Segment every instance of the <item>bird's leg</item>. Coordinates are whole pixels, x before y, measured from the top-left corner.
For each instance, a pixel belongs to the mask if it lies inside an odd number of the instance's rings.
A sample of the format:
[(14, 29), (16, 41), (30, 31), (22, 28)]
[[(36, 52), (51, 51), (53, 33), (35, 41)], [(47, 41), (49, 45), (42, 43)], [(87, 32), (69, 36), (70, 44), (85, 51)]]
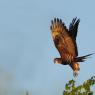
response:
[(76, 77), (78, 76), (78, 71), (76, 70), (74, 71), (73, 72), (73, 76)]
[(73, 70), (73, 74), (75, 78), (78, 74), (79, 69), (80, 71), (79, 64), (80, 63), (75, 62), (77, 63), (73, 63), (72, 61), (71, 65), (70, 65)]

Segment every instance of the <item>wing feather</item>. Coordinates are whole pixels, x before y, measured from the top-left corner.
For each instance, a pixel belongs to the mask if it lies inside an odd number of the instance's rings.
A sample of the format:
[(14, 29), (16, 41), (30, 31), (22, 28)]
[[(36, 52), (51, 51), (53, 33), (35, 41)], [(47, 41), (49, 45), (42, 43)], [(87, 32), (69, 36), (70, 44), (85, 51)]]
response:
[(65, 25), (62, 21), (61, 19), (55, 18), (56, 19), (52, 20), (51, 31), (52, 31), (52, 35), (54, 42), (55, 46), (58, 50), (61, 56), (61, 57), (66, 53), (67, 54), (71, 54), (72, 56), (76, 56), (75, 50), (75, 46), (73, 41), (68, 32), (69, 32)]
[(73, 19), (69, 26), (69, 33), (74, 41), (75, 46), (76, 56), (78, 56), (78, 52), (76, 40), (78, 29), (79, 23), (80, 21), (81, 20), (76, 18), (78, 17), (74, 18)]
[(69, 32), (71, 36), (72, 36), (74, 40), (76, 40), (78, 29), (79, 23), (80, 21), (81, 20), (76, 18), (78, 17), (74, 18), (73, 19), (69, 26)]

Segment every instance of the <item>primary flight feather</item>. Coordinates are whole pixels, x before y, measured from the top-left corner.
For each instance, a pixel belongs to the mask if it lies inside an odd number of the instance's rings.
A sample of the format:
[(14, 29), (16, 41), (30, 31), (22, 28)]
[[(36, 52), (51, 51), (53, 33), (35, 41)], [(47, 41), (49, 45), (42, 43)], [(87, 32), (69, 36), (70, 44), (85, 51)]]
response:
[(51, 25), (50, 27), (52, 35), (52, 36), (55, 46), (59, 52), (60, 56), (60, 58), (56, 58), (54, 59), (54, 63), (58, 63), (64, 65), (68, 65), (72, 68), (73, 72), (73, 75), (76, 76), (78, 75), (78, 71), (80, 70), (79, 66), (79, 62), (84, 62), (87, 57), (93, 54), (89, 54), (84, 56), (78, 57), (78, 52), (76, 40), (78, 29), (78, 24), (79, 26), (80, 19), (74, 18), (72, 21), (69, 26), (69, 29), (67, 29), (64, 23), (63, 21), (62, 23), (62, 20), (58, 18), (53, 18), (55, 19), (51, 21)]

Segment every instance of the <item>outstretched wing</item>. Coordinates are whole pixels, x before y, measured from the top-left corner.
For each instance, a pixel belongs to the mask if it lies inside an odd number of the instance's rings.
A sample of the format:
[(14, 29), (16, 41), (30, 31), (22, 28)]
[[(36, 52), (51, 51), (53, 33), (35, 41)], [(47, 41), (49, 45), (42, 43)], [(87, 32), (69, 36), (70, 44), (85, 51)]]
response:
[(57, 48), (59, 52), (61, 57), (64, 57), (64, 54), (69, 54), (73, 56), (76, 56), (75, 47), (74, 43), (68, 32), (70, 32), (68, 30), (62, 21), (63, 20), (56, 18), (58, 19), (55, 18), (52, 22), (51, 28), (53, 40), (54, 40), (55, 47)]
[(80, 21), (81, 20), (76, 18), (78, 17), (74, 18), (73, 19), (69, 26), (69, 33), (72, 38), (74, 41), (75, 46), (76, 56), (78, 56), (78, 52), (76, 40), (78, 30), (78, 26)]
[(74, 18), (73, 19), (69, 26), (69, 32), (71, 36), (72, 36), (75, 41), (76, 39), (77, 34), (78, 30), (78, 26), (80, 21), (81, 20), (76, 18), (78, 17)]

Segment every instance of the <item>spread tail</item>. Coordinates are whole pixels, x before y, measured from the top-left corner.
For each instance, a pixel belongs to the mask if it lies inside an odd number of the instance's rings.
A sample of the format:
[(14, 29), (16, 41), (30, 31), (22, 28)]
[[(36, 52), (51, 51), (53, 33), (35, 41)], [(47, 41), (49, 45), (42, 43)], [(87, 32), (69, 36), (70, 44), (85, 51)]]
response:
[(90, 56), (94, 54), (93, 52), (92, 54), (90, 54), (83, 56), (77, 57), (75, 58), (75, 62), (84, 62), (85, 60), (86, 59)]

